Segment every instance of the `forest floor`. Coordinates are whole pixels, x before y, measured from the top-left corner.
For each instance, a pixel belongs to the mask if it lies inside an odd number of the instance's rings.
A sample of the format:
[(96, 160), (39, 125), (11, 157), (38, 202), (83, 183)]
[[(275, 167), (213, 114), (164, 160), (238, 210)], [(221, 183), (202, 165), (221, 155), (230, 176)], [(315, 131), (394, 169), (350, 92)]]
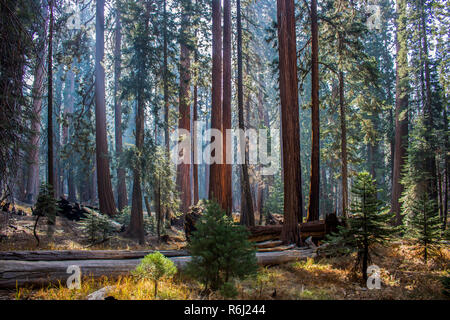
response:
[[(256, 278), (236, 282), (238, 294), (237, 299), (278, 299), (282, 300), (313, 299), (449, 299), (442, 292), (441, 277), (450, 272), (450, 248), (441, 248), (427, 264), (423, 263), (414, 245), (405, 241), (398, 241), (388, 247), (378, 247), (371, 263), (381, 267), (381, 289), (368, 290), (359, 280), (354, 269), (354, 257), (315, 258), (283, 265), (261, 268)], [(37, 228), (42, 242), (36, 249), (36, 241), (33, 235), (34, 216), (14, 216), (6, 222), (2, 222), (7, 238), (0, 241), (0, 250), (56, 250), (71, 249), (86, 250), (109, 249), (155, 249), (159, 250), (180, 249), (185, 246), (183, 234), (175, 229), (167, 230), (171, 240), (166, 243), (158, 244), (156, 237), (147, 236), (147, 246), (141, 246), (128, 239), (116, 236), (101, 244), (91, 247), (83, 241), (77, 224), (64, 218), (58, 218), (52, 240), (46, 237), (46, 224), (43, 220)], [(44, 288), (17, 288), (16, 290), (0, 292), (0, 299), (86, 299), (89, 294), (106, 286), (112, 286), (108, 295), (118, 299), (153, 299), (153, 282), (135, 279), (131, 276), (124, 276), (119, 278), (109, 279), (105, 277), (101, 279), (84, 278), (80, 290), (71, 290), (62, 284), (49, 286)], [(202, 295), (202, 285), (178, 273), (172, 280), (161, 281), (157, 299), (224, 299), (219, 293), (211, 293), (206, 296)]]

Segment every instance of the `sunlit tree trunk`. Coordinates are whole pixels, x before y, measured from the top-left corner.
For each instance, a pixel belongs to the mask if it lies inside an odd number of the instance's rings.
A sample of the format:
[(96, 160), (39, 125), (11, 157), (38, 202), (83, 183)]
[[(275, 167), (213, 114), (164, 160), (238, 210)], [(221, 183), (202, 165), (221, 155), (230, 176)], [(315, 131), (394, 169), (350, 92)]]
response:
[[(198, 119), (198, 68), (197, 64), (198, 60), (197, 43), (196, 45), (194, 56), (195, 63), (196, 67), (195, 72), (196, 72), (195, 79), (193, 94), (193, 125), (194, 123), (192, 138), (193, 154), (198, 152), (199, 146), (199, 142), (197, 138), (198, 134), (196, 125), (195, 124)], [(198, 185), (199, 177), (198, 164), (194, 163), (193, 166), (193, 191), (194, 205), (198, 203), (199, 199), (199, 183)], [(197, 40), (197, 32), (195, 32), (195, 37)], [(192, 159), (194, 162), (195, 157), (192, 155)]]
[[(182, 23), (185, 27), (181, 37), (180, 46), (180, 78), (179, 101), (179, 129), (184, 129), (190, 132), (190, 124), (191, 120), (190, 113), (190, 82), (191, 78), (190, 73), (190, 50), (187, 43), (189, 34), (188, 30), (186, 30), (189, 18), (184, 10), (182, 17)], [(191, 203), (190, 163), (180, 163), (177, 168), (177, 187), (180, 194), (180, 211), (185, 214), (187, 213)], [(188, 8), (182, 8), (185, 10)]]
[(281, 238), (285, 243), (294, 243), (301, 244), (300, 233), (298, 223), (302, 207), (301, 182), (300, 151), (299, 114), (298, 96), (297, 59), (295, 27), (295, 9), (293, 0), (277, 0), (278, 47), (279, 51), (279, 80), (281, 107), (281, 115), (283, 158), (284, 192), (284, 221)]
[[(221, 0), (212, 0), (212, 98), (211, 121), (211, 128), (222, 131), (222, 39), (221, 16)], [(223, 166), (220, 164), (214, 163), (210, 165), (209, 188), (209, 199), (215, 199), (218, 203), (222, 204), (222, 194), (224, 187), (222, 170)], [(216, 150), (210, 155), (214, 157), (218, 150)]]
[(104, 52), (104, 0), (98, 0), (96, 4), (96, 45), (95, 68), (95, 97), (96, 149), (97, 173), (97, 179), (99, 203), (101, 212), (112, 216), (117, 213), (112, 189), (108, 153), (106, 122), (105, 87), (105, 71), (103, 66)]
[(231, 28), (232, 30), (231, 21), (231, 0), (224, 0), (223, 17), (223, 111), (223, 115), (222, 119), (223, 123), (223, 167), (222, 172), (224, 176), (223, 181), (224, 185), (222, 203), (222, 207), (226, 210), (227, 215), (231, 216), (232, 206), (232, 192), (231, 188), (232, 178), (232, 168), (231, 164), (227, 164), (227, 143), (226, 135), (227, 129), (231, 129), (231, 97), (232, 93), (231, 86), (231, 62), (232, 58), (231, 55), (232, 49)]

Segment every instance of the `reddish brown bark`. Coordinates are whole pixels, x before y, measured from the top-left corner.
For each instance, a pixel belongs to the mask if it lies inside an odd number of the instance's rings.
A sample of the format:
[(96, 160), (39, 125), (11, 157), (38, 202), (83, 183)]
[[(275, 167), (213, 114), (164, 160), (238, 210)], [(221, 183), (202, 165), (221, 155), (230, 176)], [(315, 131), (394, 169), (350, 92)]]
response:
[(53, 137), (53, 76), (53, 61), (52, 57), (53, 53), (53, 49), (52, 45), (53, 39), (53, 25), (54, 21), (53, 8), (53, 0), (49, 0), (49, 5), (50, 11), (49, 30), (48, 53), (48, 113), (47, 126), (48, 124), (47, 133), (47, 141), (48, 153), (47, 157), (48, 165), (48, 177), (47, 184), (53, 188), (53, 195), (55, 195), (54, 187), (56, 186), (55, 180), (54, 169)]
[[(211, 122), (211, 128), (222, 131), (222, 39), (221, 16), (221, 0), (212, 0), (212, 99)], [(209, 199), (215, 199), (220, 204), (222, 204), (222, 192), (224, 189), (223, 175), (222, 171), (223, 167), (221, 164), (214, 163), (210, 165), (209, 188)], [(214, 151), (211, 156), (214, 157), (216, 151)]]
[(104, 54), (104, 0), (98, 0), (96, 6), (96, 46), (95, 69), (96, 80), (95, 81), (95, 107), (96, 129), (96, 150), (97, 172), (97, 179), (99, 203), (100, 211), (105, 214), (112, 215), (116, 214), (116, 210), (114, 198), (112, 190), (108, 152), (106, 125), (105, 84), (105, 71), (102, 65)]
[[(192, 137), (193, 154), (198, 152), (198, 147), (197, 134), (198, 136), (197, 128), (194, 122), (198, 121), (198, 68), (196, 68), (195, 71), (196, 72), (195, 79), (193, 97), (193, 121), (194, 125)], [(198, 204), (199, 199), (199, 195), (198, 172), (198, 164), (194, 163), (193, 166), (193, 189), (194, 205)], [(197, 66), (198, 58), (198, 54), (197, 52), (198, 48), (196, 47), (194, 55), (195, 63)], [(196, 157), (192, 156), (193, 162)], [(197, 31), (195, 34), (195, 38), (197, 38)]]
[(301, 213), (302, 202), (301, 191), (300, 150), (299, 125), (298, 85), (296, 55), (295, 16), (294, 0), (277, 0), (278, 43), (279, 55), (279, 78), (281, 109), (283, 157), (284, 193), (284, 221), (281, 239), (287, 243), (300, 243), (300, 232), (298, 226), (298, 220)]
[(312, 82), (312, 107), (311, 111), (312, 131), (311, 171), (310, 184), (309, 203), (307, 217), (307, 221), (314, 221), (319, 219), (320, 167), (319, 165), (320, 161), (320, 133), (319, 104), (319, 77), (318, 54), (319, 47), (318, 46), (318, 33), (317, 10), (317, 0), (311, 0), (311, 17), (312, 49), (312, 54), (311, 58), (312, 70), (311, 76)]
[[(190, 51), (186, 43), (188, 34), (188, 32), (184, 30), (180, 45), (180, 80), (179, 103), (179, 129), (185, 129), (190, 132), (190, 82), (191, 78), (190, 73)], [(180, 163), (177, 168), (177, 187), (180, 194), (180, 211), (185, 214), (187, 213), (189, 208), (191, 205), (191, 195), (190, 172), (190, 163)], [(184, 13), (182, 19), (184, 25), (186, 26), (188, 17)], [(179, 156), (182, 156), (181, 152)]]
[(231, 164), (227, 164), (227, 134), (226, 136), (227, 129), (231, 129), (231, 97), (232, 93), (231, 86), (231, 54), (232, 50), (231, 27), (231, 4), (230, 0), (224, 0), (223, 17), (223, 111), (223, 115), (222, 119), (223, 125), (223, 167), (222, 172), (224, 176), (223, 181), (224, 185), (222, 201), (222, 207), (226, 210), (227, 215), (231, 216), (232, 206), (232, 192), (231, 188), (232, 178), (232, 169)]
[[(116, 155), (119, 159), (123, 151), (122, 132), (122, 105), (119, 90), (119, 83), (121, 76), (121, 44), (122, 40), (121, 27), (121, 15), (118, 2), (116, 2), (116, 18), (114, 58), (115, 58), (114, 71), (114, 87), (115, 109), (115, 141)], [(119, 166), (117, 169), (117, 188), (118, 210), (120, 211), (128, 205), (128, 201), (125, 177), (126, 176), (125, 169)]]

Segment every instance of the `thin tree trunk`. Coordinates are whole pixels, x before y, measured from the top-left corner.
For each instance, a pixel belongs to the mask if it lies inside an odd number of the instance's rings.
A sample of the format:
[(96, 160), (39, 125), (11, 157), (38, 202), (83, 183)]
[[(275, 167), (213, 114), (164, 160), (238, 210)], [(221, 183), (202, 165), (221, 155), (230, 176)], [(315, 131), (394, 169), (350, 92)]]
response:
[(448, 197), (449, 175), (449, 152), (450, 148), (448, 136), (448, 127), (447, 108), (444, 107), (443, 115), (444, 119), (444, 131), (445, 141), (444, 148), (445, 146), (444, 167), (444, 211), (443, 224), (442, 229), (445, 230), (447, 226), (448, 204)]
[[(75, 84), (74, 74), (72, 70), (68, 71), (69, 85), (69, 95), (67, 98), (67, 103), (65, 107), (64, 113), (65, 115), (73, 113), (74, 104)], [(76, 198), (75, 189), (73, 175), (73, 162), (71, 157), (69, 157), (68, 162), (67, 176), (68, 196), (68, 201), (72, 202), (76, 202)], [(68, 145), (69, 141), (69, 136), (70, 124), (68, 124), (63, 127), (63, 143)]]
[(53, 143), (53, 78), (52, 80), (53, 74), (53, 58), (52, 60), (53, 50), (52, 46), (53, 40), (53, 24), (54, 20), (53, 9), (53, 0), (49, 0), (50, 15), (49, 30), (48, 53), (48, 112), (47, 127), (48, 125), (47, 133), (48, 155), (47, 159), (48, 163), (48, 179), (47, 183), (53, 190), (53, 197), (55, 194), (54, 186), (55, 188), (54, 166)]
[[(431, 85), (430, 74), (428, 46), (428, 42), (426, 28), (426, 21), (424, 9), (424, 1), (420, 0), (421, 12), (421, 25), (423, 48), (425, 71), (426, 104), (425, 111), (426, 109), (425, 116), (426, 122), (428, 129), (427, 139), (429, 144), (431, 145), (431, 150), (434, 150), (433, 131), (434, 133), (434, 123), (432, 106), (431, 95)], [(428, 188), (430, 195), (430, 199), (437, 201), (438, 196), (436, 184), (437, 178), (436, 161), (436, 157), (434, 152), (427, 155), (427, 170), (430, 174), (430, 178), (428, 184)]]
[[(127, 235), (131, 238), (138, 240), (140, 244), (144, 243), (143, 213), (142, 199), (141, 178), (141, 172), (140, 165), (137, 165), (133, 170), (133, 181), (132, 204), (130, 223), (129, 227), (127, 231)], [(144, 103), (140, 95), (138, 96), (137, 111), (135, 120), (136, 130), (136, 150), (142, 150), (144, 139)]]
[[(344, 73), (341, 69), (338, 74), (339, 80), (339, 98), (340, 116), (341, 138), (341, 171), (342, 193), (342, 214), (346, 219), (348, 216), (348, 171), (347, 148), (347, 138), (346, 117), (345, 94), (345, 82)], [(338, 48), (339, 52), (339, 59), (344, 59), (342, 51), (343, 49), (343, 37), (340, 33), (339, 38)]]
[[(31, 149), (29, 153), (29, 158), (30, 162), (27, 179), (25, 200), (29, 203), (34, 203), (38, 194), (39, 184), (39, 151), (40, 125), (42, 106), (42, 100), (44, 89), (45, 65), (45, 57), (47, 50), (47, 41), (43, 40), (42, 47), (39, 53), (34, 77), (33, 90), (33, 117), (31, 126), (32, 134), (31, 132), (30, 145)], [(47, 37), (47, 25), (48, 17), (47, 6), (42, 10), (44, 18), (44, 39)]]
[(302, 206), (300, 154), (299, 112), (298, 97), (297, 60), (295, 26), (295, 8), (293, 0), (277, 0), (278, 43), (279, 55), (279, 80), (281, 107), (282, 141), (283, 149), (284, 196), (284, 221), (281, 238), (285, 243), (294, 243), (301, 244), (300, 231), (298, 225), (299, 218)]
[(105, 71), (103, 66), (104, 52), (104, 0), (98, 0), (96, 4), (96, 46), (95, 69), (96, 78), (95, 83), (95, 104), (96, 132), (96, 150), (97, 172), (97, 179), (99, 203), (100, 211), (111, 216), (116, 214), (116, 210), (114, 198), (112, 190), (108, 152), (106, 125), (105, 78)]
[(395, 141), (394, 164), (393, 175), (392, 198), (391, 210), (395, 213), (396, 217), (395, 225), (400, 225), (402, 221), (401, 210), (401, 206), (399, 200), (403, 191), (403, 186), (400, 182), (405, 163), (405, 159), (408, 142), (408, 87), (405, 83), (408, 77), (407, 46), (406, 42), (404, 18), (406, 7), (405, 0), (399, 0), (397, 3), (397, 12), (400, 16), (397, 22), (397, 27), (396, 50), (397, 54), (396, 92), (395, 128)]
[(169, 123), (169, 105), (168, 82), (168, 50), (167, 27), (167, 19), (166, 0), (163, 0), (163, 16), (164, 14), (163, 21), (163, 84), (164, 106), (164, 119), (165, 141), (165, 145), (168, 156), (170, 154)]
[(312, 87), (312, 107), (311, 111), (312, 129), (312, 140), (311, 163), (310, 189), (309, 198), (309, 204), (307, 216), (307, 221), (314, 221), (319, 219), (319, 202), (320, 180), (320, 129), (319, 106), (319, 77), (318, 54), (319, 49), (318, 44), (318, 33), (317, 10), (317, 0), (311, 0), (311, 22), (312, 44), (312, 71), (311, 75)]
[[(196, 123), (198, 120), (198, 70), (197, 67), (195, 71), (196, 73), (194, 86), (193, 99), (193, 131), (192, 138), (193, 150), (193, 154), (192, 158), (195, 162), (196, 155), (195, 157), (194, 155), (198, 154), (198, 144), (199, 142), (197, 138), (198, 133)], [(198, 164), (194, 162), (193, 167), (193, 186), (194, 190), (193, 191), (194, 205), (198, 204), (199, 198), (199, 186), (198, 182), (199, 178)], [(198, 58), (197, 48), (196, 46), (194, 57), (196, 66), (197, 66)], [(196, 32), (195, 38), (197, 38), (197, 34)]]
[[(119, 89), (119, 83), (121, 76), (121, 45), (122, 41), (121, 24), (121, 13), (119, 7), (119, 3), (117, 0), (116, 5), (116, 14), (115, 41), (115, 52), (114, 56), (115, 60), (114, 69), (114, 87), (115, 109), (115, 141), (116, 155), (119, 159), (123, 151), (122, 134), (122, 104)], [(126, 183), (125, 179), (126, 175), (125, 169), (119, 165), (117, 169), (117, 188), (118, 210), (121, 211), (128, 205), (128, 201)]]
[[(132, 204), (129, 229), (126, 231), (126, 235), (139, 241), (139, 244), (144, 244), (145, 240), (143, 217), (142, 194), (141, 179), (142, 171), (141, 158), (133, 169), (133, 181)], [(135, 135), (136, 139), (135, 145), (138, 152), (142, 152), (144, 143), (145, 107), (145, 101), (143, 95), (144, 86), (138, 85), (136, 96), (137, 100), (137, 106), (135, 121)], [(145, 16), (146, 14), (144, 34), (148, 34), (149, 30), (149, 25), (150, 7), (148, 3), (146, 3)], [(141, 67), (137, 73), (137, 77), (138, 83), (144, 83), (144, 72)], [(146, 57), (146, 53), (142, 53), (141, 59), (145, 61)]]

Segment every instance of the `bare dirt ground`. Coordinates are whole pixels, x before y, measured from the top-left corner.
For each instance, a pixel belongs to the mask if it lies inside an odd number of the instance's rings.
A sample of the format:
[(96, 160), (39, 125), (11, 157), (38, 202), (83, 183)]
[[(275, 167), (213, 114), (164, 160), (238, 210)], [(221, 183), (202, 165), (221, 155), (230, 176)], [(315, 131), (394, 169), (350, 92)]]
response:
[(75, 221), (71, 221), (63, 217), (57, 217), (53, 232), (49, 236), (47, 222), (45, 217), (40, 219), (36, 229), (40, 242), (39, 246), (37, 246), (37, 241), (33, 233), (36, 217), (31, 215), (31, 211), (28, 206), (21, 204), (15, 204), (16, 211), (21, 210), (27, 215), (22, 216), (0, 212), (0, 251), (17, 250), (69, 250), (71, 249), (84, 250), (127, 249), (132, 250), (155, 249), (165, 250), (174, 249), (179, 249), (185, 246), (184, 233), (174, 228), (165, 230), (170, 239), (166, 242), (158, 243), (156, 235), (146, 234), (146, 245), (139, 245), (134, 241), (121, 236), (121, 234), (117, 233), (106, 241), (100, 244), (92, 245), (84, 238), (79, 224)]

